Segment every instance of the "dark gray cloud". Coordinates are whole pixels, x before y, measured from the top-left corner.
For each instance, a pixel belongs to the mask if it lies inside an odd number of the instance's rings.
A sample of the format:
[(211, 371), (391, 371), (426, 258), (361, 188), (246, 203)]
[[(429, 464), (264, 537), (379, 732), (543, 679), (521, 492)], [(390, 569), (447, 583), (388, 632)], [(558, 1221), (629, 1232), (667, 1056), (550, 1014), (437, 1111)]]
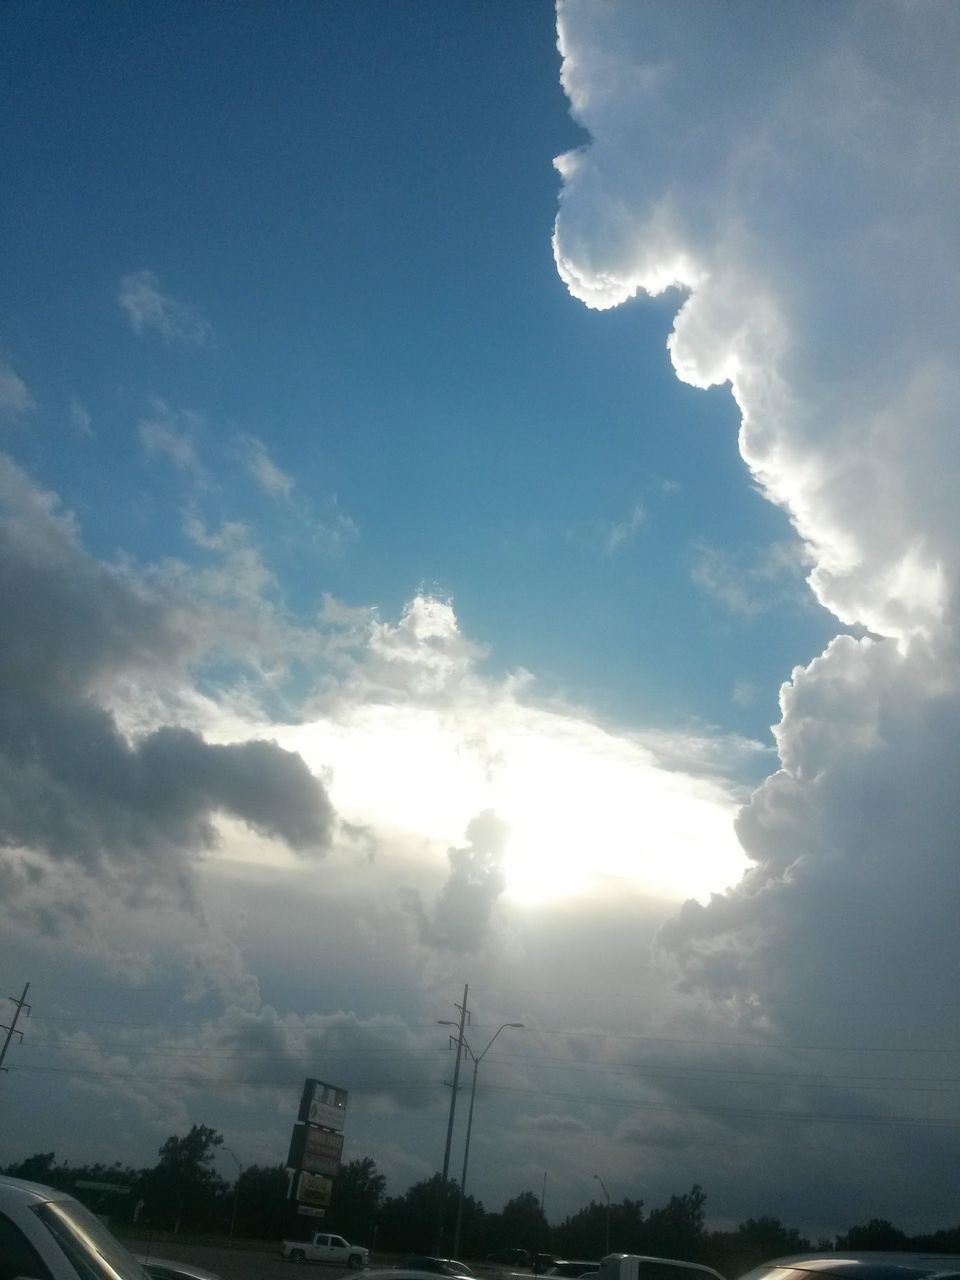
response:
[(467, 846), (449, 849), (450, 875), (437, 897), (432, 912), (426, 909), (418, 892), (409, 889), (405, 896), (407, 905), (416, 920), (421, 942), (455, 951), (476, 951), (484, 940), (496, 902), (507, 886), (503, 866), (505, 848), (511, 828), (491, 810), (485, 810), (471, 820), (466, 828)]
[(330, 844), (334, 815), (324, 789), (297, 754), (264, 740), (224, 745), (208, 743), (192, 728), (166, 725), (131, 739), (122, 732), (109, 705), (109, 691), (120, 683), (184, 673), (201, 652), (213, 628), (200, 603), (140, 583), (129, 571), (100, 564), (83, 552), (72, 521), (9, 460), (0, 458), (0, 593), (5, 618), (0, 646), (0, 843), (79, 862), (91, 870), (134, 863), (142, 880), (164, 882), (186, 892), (184, 873), (192, 857), (217, 843), (213, 816), (226, 813), (298, 850), (324, 850)]

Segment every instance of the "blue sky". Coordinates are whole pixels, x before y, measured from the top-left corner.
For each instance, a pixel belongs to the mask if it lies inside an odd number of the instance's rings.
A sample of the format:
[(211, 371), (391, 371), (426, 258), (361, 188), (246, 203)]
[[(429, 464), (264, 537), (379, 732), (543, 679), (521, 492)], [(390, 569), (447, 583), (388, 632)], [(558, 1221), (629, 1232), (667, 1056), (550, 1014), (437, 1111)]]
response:
[(0, 324), (0, 970), (11, 991), (30, 980), (34, 1017), (2, 1083), (16, 1119), (0, 1140), (0, 1163), (53, 1147), (61, 1159), (149, 1163), (162, 1140), (196, 1122), (218, 1127), (245, 1164), (281, 1160), (305, 1073), (349, 1088), (348, 1155), (371, 1154), (394, 1192), (437, 1171), (446, 1126), (447, 1043), (438, 1026), (469, 981), (477, 1030), (523, 1021), (485, 1061), (472, 1187), (494, 1209), (551, 1173), (550, 1214), (559, 1217), (590, 1200), (599, 1169), (613, 1194), (658, 1202), (701, 1181), (715, 1225), (770, 1212), (820, 1237), (876, 1216), (927, 1229), (951, 1222), (956, 1110), (956, 784), (960, 675), (956, 646), (958, 313), (944, 265), (957, 259), (957, 9), (935, 4), (793, 5), (787, 23), (750, 3), (369, 3), (5, 6), (0, 16), (2, 290)]
[[(799, 577), (747, 580), (770, 543), (792, 539), (787, 519), (752, 491), (735, 448), (736, 410), (723, 388), (704, 393), (677, 382), (664, 349), (677, 300), (643, 301), (597, 317), (572, 300), (557, 276), (548, 242), (559, 186), (551, 158), (583, 142), (560, 87), (549, 5), (404, 5), (391, 12), (338, 4), (226, 12), (175, 5), (137, 15), (91, 5), (69, 17), (20, 6), (7, 47), (5, 74), (14, 107), (6, 123), (8, 284), (0, 329), (6, 349), (39, 402), (31, 438), (10, 441), (17, 454), (75, 508), (88, 544), (103, 555), (197, 556), (178, 528), (186, 477), (144, 455), (135, 427), (159, 398), (170, 414), (195, 413), (198, 453), (221, 483), (197, 500), (204, 515), (248, 521), (291, 609), (308, 615), (323, 592), (394, 615), (420, 586), (451, 595), (466, 631), (490, 645), (495, 667), (533, 670), (546, 694), (561, 691), (615, 721), (697, 719), (765, 739), (780, 679), (831, 635), (829, 619), (802, 597)], [(254, 435), (295, 483), (300, 513), (338, 510), (356, 529), (336, 554), (315, 545), (295, 513), (279, 514), (238, 465), (237, 438)], [(116, 302), (121, 279), (148, 269), (161, 291), (210, 326), (202, 345), (132, 332)], [(705, 547), (721, 556), (749, 602), (734, 610), (691, 580)], [(68, 419), (72, 400), (89, 414), (95, 438), (79, 438)]]

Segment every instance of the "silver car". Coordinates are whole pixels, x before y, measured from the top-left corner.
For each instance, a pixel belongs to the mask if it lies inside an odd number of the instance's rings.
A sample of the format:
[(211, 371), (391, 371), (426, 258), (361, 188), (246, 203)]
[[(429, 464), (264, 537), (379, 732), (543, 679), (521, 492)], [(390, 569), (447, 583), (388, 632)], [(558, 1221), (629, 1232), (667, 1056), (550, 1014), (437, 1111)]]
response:
[(35, 1183), (0, 1175), (0, 1255), (6, 1275), (36, 1277), (40, 1280), (149, 1280), (142, 1267), (89, 1209), (67, 1193)]

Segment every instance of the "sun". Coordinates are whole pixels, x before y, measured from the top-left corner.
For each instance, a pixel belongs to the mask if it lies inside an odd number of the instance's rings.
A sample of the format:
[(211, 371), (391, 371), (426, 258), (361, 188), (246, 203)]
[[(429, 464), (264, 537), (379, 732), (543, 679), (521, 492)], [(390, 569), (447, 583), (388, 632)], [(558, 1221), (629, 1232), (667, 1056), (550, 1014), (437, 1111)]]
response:
[(611, 732), (583, 718), (511, 702), (455, 716), (425, 708), (369, 705), (357, 709), (347, 722), (304, 724), (283, 739), (328, 780), (337, 811), (347, 820), (381, 830), (406, 832), (436, 859), (449, 848), (464, 845), (467, 825), (482, 810), (492, 810), (509, 828), (502, 864), (508, 900), (533, 905), (595, 892), (614, 893), (617, 886), (671, 900), (706, 898), (738, 881), (748, 863), (732, 829), (739, 798), (724, 784), (660, 764), (650, 749), (630, 735)]
[(673, 899), (705, 898), (737, 882), (747, 863), (732, 827), (736, 801), (717, 785), (660, 767), (641, 746), (570, 720), (547, 734), (537, 730), (512, 733), (501, 745), (495, 809), (511, 829), (504, 862), (508, 897), (528, 904), (575, 895), (618, 882), (639, 891)]

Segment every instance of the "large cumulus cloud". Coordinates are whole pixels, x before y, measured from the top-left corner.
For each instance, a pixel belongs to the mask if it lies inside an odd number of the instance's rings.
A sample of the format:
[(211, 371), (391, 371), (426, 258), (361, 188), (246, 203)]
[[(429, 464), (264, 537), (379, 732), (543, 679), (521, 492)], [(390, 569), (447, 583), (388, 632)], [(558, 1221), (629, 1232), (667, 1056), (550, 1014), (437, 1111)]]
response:
[[(960, 715), (956, 585), (960, 561), (956, 360), (960, 323), (952, 264), (958, 259), (960, 170), (954, 128), (960, 97), (953, 64), (960, 39), (960, 13), (950, 5), (882, 3), (786, 7), (560, 2), (558, 22), (564, 85), (590, 143), (557, 161), (564, 185), (554, 240), (558, 270), (575, 297), (600, 309), (676, 287), (678, 310), (668, 349), (678, 376), (699, 387), (728, 382), (741, 410), (740, 451), (760, 490), (786, 510), (806, 545), (813, 593), (845, 624), (860, 624), (862, 639), (841, 635), (783, 686), (776, 738), (781, 764), (740, 813), (737, 831), (753, 865), (738, 886), (704, 904), (690, 903), (660, 934), (660, 952), (690, 992), (708, 996), (717, 1015), (768, 1044), (834, 1047), (831, 1070), (882, 1070), (918, 1096), (888, 1092), (854, 1107), (839, 1088), (834, 1111), (874, 1114), (856, 1140), (862, 1153), (884, 1116), (931, 1127), (886, 1131), (868, 1147), (904, 1174), (886, 1193), (903, 1204), (911, 1178), (922, 1177), (929, 1207), (945, 1164), (943, 1103), (934, 1096), (937, 1054), (958, 1048), (955, 989), (949, 979), (960, 959), (956, 929), (960, 813), (955, 796)], [(826, 1122), (816, 1133), (843, 1163), (844, 1144)]]

